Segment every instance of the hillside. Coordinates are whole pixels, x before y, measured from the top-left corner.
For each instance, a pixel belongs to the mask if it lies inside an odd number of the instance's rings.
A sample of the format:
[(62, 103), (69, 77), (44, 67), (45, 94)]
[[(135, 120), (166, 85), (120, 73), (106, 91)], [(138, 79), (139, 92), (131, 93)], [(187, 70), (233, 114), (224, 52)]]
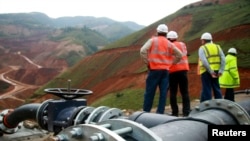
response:
[[(133, 22), (119, 22), (103, 17), (104, 18), (86, 17), (82, 16), (74, 17), (62, 17), (54, 19), (49, 17), (45, 14), (36, 12), (30, 13), (24, 13), (4, 14), (0, 14), (0, 50), (3, 55), (9, 53), (8, 55), (19, 52), (34, 60), (45, 67), (45, 62), (50, 60), (61, 61), (65, 61), (67, 66), (71, 66), (84, 57), (93, 53), (97, 51), (106, 45), (131, 33), (139, 30), (144, 27)], [(60, 66), (60, 64), (55, 64), (47, 63), (46, 65)]]
[[(140, 29), (143, 27), (133, 22), (119, 22), (106, 18), (84, 17), (62, 17), (55, 19), (50, 18), (46, 15), (42, 13), (34, 12), (30, 13), (0, 14), (0, 61), (0, 66), (4, 67), (13, 66), (20, 69), (13, 70), (9, 75), (13, 79), (30, 84), (43, 85), (50, 80), (56, 75), (68, 68), (72, 66), (77, 62), (87, 56), (94, 53), (102, 48), (109, 43)], [(41, 66), (43, 70), (38, 70), (39, 68), (34, 67), (22, 58), (21, 55), (25, 56)], [(44, 80), (37, 80), (29, 78), (29, 75), (37, 75), (39, 76), (44, 75), (44, 71), (48, 74), (40, 78)]]
[[(106, 37), (109, 42), (111, 42), (121, 38), (135, 31), (137, 31), (145, 27), (134, 22), (129, 21), (127, 22), (119, 22), (105, 17), (99, 18), (94, 17), (90, 16), (85, 16), (67, 17), (51, 18), (49, 17), (45, 14), (37, 12), (32, 12), (30, 13), (22, 13), (4, 14), (0, 14), (0, 25), (8, 25), (21, 26), (29, 28), (31, 30), (36, 28), (47, 27), (59, 29), (71, 27), (83, 28), (87, 27), (88, 28), (96, 31), (100, 33)], [(0, 34), (0, 37), (4, 35), (5, 34)], [(119, 31), (119, 34), (115, 33)]]
[[(78, 88), (94, 90), (94, 94), (86, 98), (90, 104), (102, 97), (108, 94), (113, 94), (126, 93), (123, 91), (132, 90), (128, 95), (133, 93), (142, 97), (144, 90), (145, 79), (147, 74), (147, 70), (139, 56), (139, 49), (148, 38), (155, 34), (155, 29), (159, 23), (166, 23), (171, 30), (176, 30), (180, 35), (180, 40), (185, 41), (188, 47), (188, 50), (191, 55), (189, 58), (191, 69), (189, 73), (190, 84), (190, 93), (193, 98), (199, 97), (200, 87), (200, 78), (196, 75), (197, 51), (200, 45), (200, 35), (206, 31), (210, 31), (213, 35), (214, 41), (221, 45), (221, 46), (225, 53), (231, 46), (235, 46), (239, 51), (239, 57), (238, 55), (241, 78), (241, 87), (238, 89), (245, 89), (250, 88), (249, 84), (250, 78), (248, 75), (250, 71), (249, 59), (246, 58), (250, 53), (249, 44), (250, 46), (250, 26), (249, 1), (245, 0), (232, 0), (214, 1), (204, 0), (204, 1), (192, 4), (184, 7), (175, 13), (166, 17), (147, 27), (109, 45), (105, 49), (94, 54), (84, 59), (64, 73), (58, 76), (58, 78), (64, 78), (73, 80), (71, 86)], [(61, 86), (56, 80), (53, 80), (36, 92), (36, 95), (41, 95), (44, 88)], [(230, 20), (225, 20), (230, 18)]]
[[(170, 30), (175, 30), (179, 33), (180, 37), (179, 39), (186, 42), (190, 56), (189, 59), (191, 69), (188, 74), (189, 80), (189, 88), (191, 97), (195, 99), (199, 97), (200, 87), (200, 79), (196, 72), (197, 50), (200, 45), (200, 36), (203, 32), (208, 31), (212, 33), (214, 38), (214, 42), (220, 44), (224, 52), (234, 45), (239, 51), (239, 56), (238, 56), (241, 81), (241, 87), (238, 89), (246, 89), (250, 88), (249, 81), (250, 83), (250, 65), (248, 57), (250, 53), (250, 10), (249, 12), (250, 4), (249, 0), (204, 0), (201, 2), (191, 4), (184, 7), (173, 14), (163, 18), (151, 25), (131, 34), (108, 45), (101, 50), (83, 59), (73, 66), (63, 72), (48, 83), (35, 91), (26, 102), (41, 102), (52, 97), (46, 94), (42, 91), (46, 88), (68, 87), (67, 80), (71, 80), (70, 87), (75, 88), (88, 89), (94, 92), (91, 96), (86, 96), (89, 104), (93, 104), (102, 98), (104, 98), (110, 94), (118, 97), (117, 102), (120, 98), (125, 101), (113, 103), (113, 104), (128, 103), (126, 106), (136, 104), (140, 104), (143, 96), (147, 71), (146, 67), (140, 58), (139, 53), (140, 48), (148, 38), (155, 34), (156, 28), (158, 24), (163, 23), (167, 24)], [(24, 97), (25, 93), (24, 91), (21, 95)], [(121, 107), (125, 109), (129, 107)], [(33, 91), (27, 91), (30, 93)]]

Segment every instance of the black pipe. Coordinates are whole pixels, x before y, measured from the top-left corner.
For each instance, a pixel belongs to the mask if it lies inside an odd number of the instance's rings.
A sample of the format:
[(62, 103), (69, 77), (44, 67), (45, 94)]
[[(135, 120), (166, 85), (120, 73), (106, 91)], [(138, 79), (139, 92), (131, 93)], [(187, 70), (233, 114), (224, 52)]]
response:
[[(153, 113), (149, 113), (140, 111), (136, 111), (138, 112), (135, 112), (131, 115), (128, 118), (128, 119), (136, 122), (139, 123), (143, 124), (145, 127), (149, 128), (165, 123), (169, 121), (177, 120), (180, 118), (178, 117), (170, 116), (159, 114)], [(250, 102), (249, 100), (245, 100), (237, 103), (239, 105), (250, 115)], [(207, 122), (210, 123), (209, 121), (211, 117), (209, 117), (209, 114), (205, 114), (204, 113), (200, 114), (204, 116), (200, 117), (199, 117), (200, 119), (199, 120), (203, 119), (203, 121), (208, 120)], [(225, 112), (224, 110), (222, 117), (226, 119), (229, 117), (228, 112)], [(237, 124), (235, 120), (231, 121), (230, 120), (230, 124), (235, 123), (233, 124)], [(207, 112), (208, 111), (204, 112), (207, 113)], [(222, 121), (224, 120), (223, 118)]]
[(174, 140), (183, 141), (207, 141), (208, 137), (208, 126), (209, 124), (214, 125), (237, 125), (237, 121), (232, 117), (227, 115), (229, 114), (228, 113), (224, 111), (211, 109), (212, 110), (207, 110), (203, 112), (197, 114), (192, 117), (189, 117), (176, 120), (169, 121), (164, 124), (162, 124), (151, 128), (149, 129), (164, 140), (161, 141), (167, 141), (171, 140), (176, 141)]
[(234, 92), (234, 94), (250, 94), (250, 89), (247, 89), (243, 90), (239, 90)]
[(171, 120), (179, 118), (180, 117), (171, 116), (167, 116), (162, 114), (152, 113), (145, 112), (141, 111), (136, 111), (138, 112), (135, 112), (127, 118), (129, 119), (127, 120), (131, 120), (136, 122), (139, 123), (143, 124), (145, 127), (150, 128), (156, 126), (160, 124), (163, 124)]
[(158, 136), (164, 140), (161, 141), (167, 141), (171, 140), (175, 141), (207, 141), (207, 132), (208, 124), (216, 124), (220, 125), (225, 124), (223, 125), (232, 124), (237, 124), (237, 122), (233, 117), (229, 116), (227, 112), (215, 109), (211, 109), (197, 114), (192, 117), (176, 117), (164, 115), (157, 114), (153, 113), (137, 112), (130, 116), (129, 119), (142, 124), (146, 127), (151, 129), (150, 130), (152, 131)]
[(152, 131), (164, 141), (207, 141), (207, 131), (208, 127), (206, 123), (200, 122), (195, 121), (186, 119), (182, 119), (182, 120), (170, 122), (156, 126), (149, 129)]
[[(147, 126), (151, 126), (150, 130), (152, 131), (164, 141), (176, 141), (174, 140), (183, 141), (207, 141), (208, 137), (208, 125), (243, 125), (239, 121), (238, 117), (229, 112), (234, 108), (230, 107), (231, 104), (237, 107), (238, 111), (244, 110), (249, 116), (250, 101), (248, 100), (237, 103), (232, 102), (225, 100), (224, 102), (229, 106), (228, 110), (221, 107), (223, 103), (223, 100), (217, 103), (214, 99), (214, 104), (218, 104), (218, 108), (212, 106), (204, 110), (194, 114), (191, 114), (187, 117), (180, 118), (170, 119), (170, 116), (165, 116), (167, 117), (161, 119), (153, 113), (135, 113), (135, 115), (131, 115), (130, 119), (140, 123)], [(209, 103), (204, 103), (204, 105), (209, 107)], [(248, 119), (248, 125), (249, 123), (249, 117)], [(165, 119), (165, 123), (161, 123), (164, 121)], [(146, 119), (144, 121), (141, 119)]]
[(5, 117), (4, 115), (4, 120), (3, 124), (7, 127), (9, 128), (13, 128), (17, 127), (19, 123), (25, 120), (36, 120), (36, 116), (38, 108), (42, 105), (40, 104), (26, 104), (28, 105), (24, 105), (17, 108), (12, 112), (8, 114)]
[(249, 116), (250, 114), (250, 101), (248, 100), (243, 100), (239, 102), (237, 102), (240, 106), (244, 108), (244, 109), (248, 114)]

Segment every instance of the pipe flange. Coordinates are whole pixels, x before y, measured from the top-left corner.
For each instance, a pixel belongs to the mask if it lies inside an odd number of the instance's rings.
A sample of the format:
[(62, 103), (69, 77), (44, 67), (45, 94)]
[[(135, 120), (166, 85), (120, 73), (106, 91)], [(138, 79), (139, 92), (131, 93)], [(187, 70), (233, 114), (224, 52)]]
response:
[[(4, 116), (5, 116), (10, 112), (12, 111), (9, 109), (5, 109), (7, 110), (3, 110), (0, 114), (0, 130), (4, 133), (8, 134), (12, 134), (16, 132), (17, 132), (18, 128), (19, 130), (19, 125), (17, 127), (13, 128), (9, 128), (5, 126), (3, 120), (4, 120)], [(22, 123), (18, 123), (20, 124)]]
[(224, 99), (214, 99), (212, 100), (208, 100), (201, 103), (199, 104), (201, 105), (197, 106), (190, 112), (189, 117), (192, 117), (192, 115), (208, 110), (213, 109), (219, 109), (227, 112), (234, 116), (234, 117), (238, 122), (241, 125), (250, 125), (250, 117), (247, 112), (246, 112), (244, 108), (243, 108), (238, 104), (232, 101)]
[(63, 130), (53, 138), (53, 140), (68, 141), (78, 141), (82, 140), (95, 141), (102, 141), (106, 140), (111, 141), (127, 141), (114, 132), (104, 127), (98, 125), (90, 124), (80, 124), (78, 125), (68, 127)]
[(53, 99), (49, 99), (45, 101), (44, 101), (38, 109), (37, 112), (36, 116), (36, 120), (41, 128), (47, 130), (48, 128), (48, 120), (47, 122), (48, 116), (48, 105), (50, 101), (53, 101)]
[(107, 120), (97, 123), (97, 125), (104, 127), (108, 125), (109, 125), (107, 128), (115, 133), (119, 135), (121, 135), (125, 136), (126, 134), (130, 137), (131, 137), (136, 140), (141, 141), (161, 141), (163, 140), (152, 131), (148, 128), (141, 124), (127, 119), (110, 119), (108, 120)]
[(85, 121), (86, 124), (89, 124), (97, 122), (99, 118), (103, 113), (109, 109), (110, 108), (105, 106), (101, 106), (97, 108), (91, 112), (91, 113)]
[(82, 109), (77, 115), (74, 121), (74, 125), (82, 124), (86, 122), (84, 121), (90, 114), (94, 109), (94, 107), (86, 107)]
[(123, 115), (123, 113), (120, 109), (116, 108), (112, 108), (110, 109), (109, 109), (102, 114), (100, 118), (99, 118), (97, 122), (99, 122), (110, 119), (117, 118)]
[(106, 120), (97, 124), (81, 124), (73, 126), (67, 127), (54, 137), (54, 140), (69, 141), (83, 140), (100, 141), (108, 140), (109, 141), (125, 141), (127, 140), (122, 137), (127, 137), (132, 138), (139, 141), (161, 141), (163, 140), (159, 137), (153, 132), (152, 131), (141, 124), (129, 120), (123, 119), (109, 119), (111, 120)]

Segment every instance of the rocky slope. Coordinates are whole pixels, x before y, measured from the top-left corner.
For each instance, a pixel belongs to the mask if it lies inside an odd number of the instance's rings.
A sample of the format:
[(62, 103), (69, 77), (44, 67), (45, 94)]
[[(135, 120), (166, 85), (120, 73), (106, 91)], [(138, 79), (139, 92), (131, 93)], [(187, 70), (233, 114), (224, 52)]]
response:
[[(139, 56), (139, 50), (146, 39), (155, 34), (155, 29), (158, 23), (148, 26), (143, 35), (134, 41), (132, 45), (124, 46), (117, 48), (103, 50), (96, 53), (83, 59), (75, 66), (70, 69), (67, 73), (70, 74), (67, 78), (76, 77), (77, 81), (72, 86), (79, 88), (92, 90), (95, 93), (87, 98), (90, 104), (95, 100), (104, 96), (109, 93), (120, 91), (127, 88), (144, 88), (147, 72), (143, 70), (144, 64)], [(64, 71), (65, 62), (59, 60), (55, 60), (42, 54), (43, 59), (39, 59), (40, 57), (33, 55), (38, 52), (44, 52), (49, 45), (59, 44), (56, 42), (45, 42), (47, 46), (43, 48), (43, 42), (40, 42), (37, 48), (31, 51), (35, 53), (34, 54), (24, 54), (31, 58), (36, 64), (43, 66), (43, 68), (34, 68), (34, 66), (20, 56), (16, 55), (16, 65), (20, 64), (19, 61), (26, 62), (22, 67), (29, 67), (33, 69), (29, 70), (23, 70), (21, 69), (17, 71), (9, 73), (8, 77), (19, 80), (20, 81), (38, 87), (51, 79), (51, 80), (59, 73)], [(243, 24), (212, 33), (216, 43), (226, 41), (231, 42), (237, 39), (244, 39), (250, 37), (250, 24)], [(170, 27), (168, 28), (178, 30), (181, 41), (184, 37), (184, 33), (186, 33), (192, 29), (192, 21), (194, 17), (190, 14), (184, 14), (177, 17), (170, 21), (166, 20), (159, 21), (164, 22)], [(193, 97), (199, 97), (200, 89), (200, 78), (196, 73), (196, 63), (190, 63), (190, 70), (188, 76), (190, 81), (189, 82), (190, 95)], [(239, 68), (241, 80), (241, 87), (237, 89), (246, 89), (250, 88), (249, 81), (250, 83), (250, 72), (249, 68)], [(188, 41), (187, 44), (188, 50), (191, 56), (197, 56), (197, 50), (200, 45), (200, 40), (198, 36), (197, 38)], [(2, 101), (3, 108), (7, 108), (9, 102), (14, 107), (23, 104), (24, 101), (17, 100), (12, 97), (7, 97)], [(30, 97), (36, 89), (32, 88), (15, 94), (16, 97)], [(67, 87), (65, 80), (57, 80), (52, 81), (56, 84), (54, 86), (48, 85), (50, 87)], [(37, 99), (32, 99), (36, 102), (41, 102), (53, 96), (50, 95), (46, 95)], [(249, 52), (243, 49), (238, 51), (245, 56), (249, 56)], [(2, 53), (8, 56), (8, 52)], [(230, 2), (229, 0), (222, 2)], [(223, 46), (221, 48), (229, 48)], [(78, 73), (80, 75), (73, 76)], [(193, 59), (192, 62), (196, 62)], [(20, 40), (20, 45), (22, 45)]]

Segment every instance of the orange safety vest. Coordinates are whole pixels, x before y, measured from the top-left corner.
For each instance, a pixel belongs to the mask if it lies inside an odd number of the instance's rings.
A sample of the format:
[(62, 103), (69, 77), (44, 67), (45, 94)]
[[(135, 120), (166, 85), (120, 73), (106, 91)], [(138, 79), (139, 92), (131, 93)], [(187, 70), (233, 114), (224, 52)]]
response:
[(179, 62), (176, 64), (174, 64), (171, 66), (169, 71), (170, 73), (183, 70), (189, 70), (189, 65), (188, 61), (187, 52), (186, 46), (183, 42), (179, 42), (175, 41), (172, 43), (175, 44), (175, 45), (182, 53), (183, 54), (181, 59), (180, 62)]
[(159, 37), (152, 37), (152, 44), (149, 50), (148, 51), (148, 56), (149, 68), (152, 70), (169, 70), (170, 66), (171, 66), (173, 61), (172, 56), (173, 51), (172, 47), (173, 47), (171, 42), (166, 39), (168, 38), (161, 36), (157, 36)]

